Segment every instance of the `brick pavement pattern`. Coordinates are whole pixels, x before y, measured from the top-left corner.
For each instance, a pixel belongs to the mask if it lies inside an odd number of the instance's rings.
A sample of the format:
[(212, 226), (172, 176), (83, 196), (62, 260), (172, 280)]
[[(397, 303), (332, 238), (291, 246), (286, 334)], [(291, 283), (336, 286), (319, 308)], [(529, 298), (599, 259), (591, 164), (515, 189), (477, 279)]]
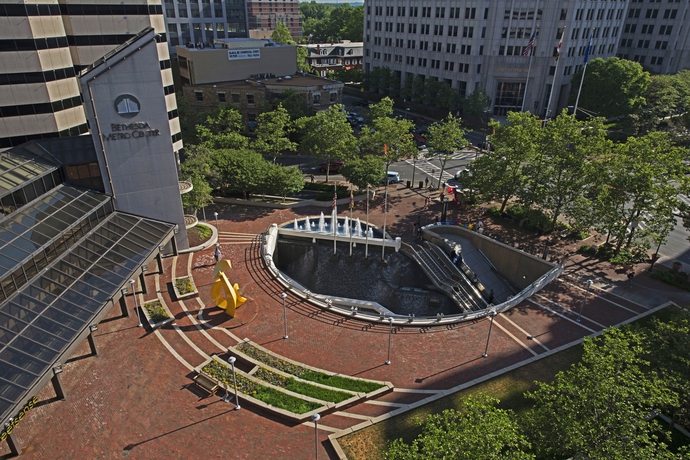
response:
[[(164, 260), (164, 275), (148, 274), (145, 279), (150, 293), (138, 300), (156, 299), (157, 286), (176, 321), (156, 331), (136, 327), (136, 315), (124, 319), (115, 307), (96, 333), (101, 356), (92, 358), (86, 341), (64, 367), (63, 382), (68, 394), (66, 401), (56, 401), (52, 387), (46, 387), (39, 396), (40, 403), (15, 430), (27, 458), (54, 459), (90, 458), (183, 459), (198, 458), (305, 459), (314, 456), (314, 429), (312, 423), (294, 425), (243, 402), (240, 412), (220, 400), (221, 394), (209, 397), (192, 384), (192, 369), (212, 354), (223, 354), (227, 347), (246, 337), (279, 354), (327, 370), (370, 379), (391, 381), (397, 390), (373, 401), (361, 402), (338, 413), (324, 414), (318, 428), (320, 458), (336, 457), (326, 439), (329, 434), (528, 359), (608, 327), (631, 319), (668, 300), (688, 305), (687, 294), (658, 283), (639, 271), (633, 288), (625, 286), (625, 275), (579, 255), (571, 255), (565, 275), (528, 301), (496, 317), (487, 358), (482, 358), (489, 324), (487, 319), (431, 329), (403, 328), (394, 331), (390, 366), (385, 365), (388, 335), (387, 325), (372, 326), (353, 318), (342, 318), (321, 310), (289, 293), (287, 298), (289, 339), (283, 340), (282, 287), (263, 269), (258, 240), (250, 238), (273, 224), (321, 213), (321, 208), (278, 210), (227, 205), (218, 207), (223, 257), (231, 260), (234, 268), (227, 274), (232, 283), (239, 283), (243, 294), (248, 300), (231, 319), (210, 300), (214, 249)], [(413, 222), (430, 223), (441, 210), (438, 201), (425, 209), (423, 194), (402, 188), (391, 193), (388, 232), (413, 243)], [(552, 241), (526, 234), (516, 227), (496, 225), (479, 210), (450, 206), (450, 220), (472, 223), (482, 218), (486, 231), (522, 247), (550, 245), (550, 253), (557, 258), (573, 253), (580, 243), (566, 240)], [(201, 296), (181, 302), (173, 301), (171, 277), (193, 275)], [(375, 224), (383, 224), (380, 193), (370, 207), (370, 220)], [(585, 279), (595, 280), (584, 306)], [(364, 219), (364, 202), (357, 203), (354, 216)], [(234, 234), (247, 234), (237, 240), (227, 236)], [(3, 444), (0, 455), (10, 452)], [(582, 321), (576, 322), (582, 308)]]

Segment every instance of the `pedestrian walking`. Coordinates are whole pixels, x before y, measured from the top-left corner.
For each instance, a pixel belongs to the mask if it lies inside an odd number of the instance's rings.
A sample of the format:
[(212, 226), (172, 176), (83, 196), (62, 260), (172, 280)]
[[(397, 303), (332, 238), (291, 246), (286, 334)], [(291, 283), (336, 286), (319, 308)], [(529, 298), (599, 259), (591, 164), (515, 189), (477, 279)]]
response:
[(429, 207), (430, 205), (431, 200), (430, 196), (427, 196), (425, 199), (425, 209)]
[(634, 273), (634, 271), (632, 271), (628, 273), (627, 277), (629, 282), (629, 286), (632, 287), (633, 283)]
[(417, 227), (417, 238), (420, 239), (422, 238), (422, 228), (421, 224), (418, 224)]
[(311, 182), (312, 183), (314, 183), (315, 177), (312, 173), (310, 176)]
[(215, 251), (214, 252), (214, 257), (217, 264), (220, 260), (222, 256), (220, 249), (220, 244), (216, 243)]
[(428, 176), (425, 180), (425, 185), (428, 189), (429, 184), (429, 180)]
[(416, 235), (417, 233), (417, 224), (415, 221), (413, 224), (413, 235)]

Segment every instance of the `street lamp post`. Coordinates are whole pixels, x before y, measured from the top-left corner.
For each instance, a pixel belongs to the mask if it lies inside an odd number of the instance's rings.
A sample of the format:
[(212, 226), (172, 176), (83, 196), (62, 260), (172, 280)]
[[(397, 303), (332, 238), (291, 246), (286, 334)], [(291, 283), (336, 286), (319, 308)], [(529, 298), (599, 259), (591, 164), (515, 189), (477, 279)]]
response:
[(282, 298), (284, 317), (284, 335), (283, 339), (288, 339), (287, 323), (286, 308), (286, 300), (287, 294), (284, 292), (280, 294), (281, 300)]
[(231, 365), (233, 377), (234, 390), (235, 394), (235, 401), (236, 407), (235, 405), (234, 410), (240, 410), (241, 408), (240, 404), (239, 403), (237, 386), (236, 379), (234, 364), (236, 360), (237, 359), (233, 356), (228, 357), (228, 361)]
[(385, 363), (386, 365), (390, 365), (391, 363), (390, 358), (391, 350), (391, 346), (392, 330), (393, 318), (389, 316), (388, 320), (389, 324), (389, 333), (388, 348), (388, 352), (387, 359)]
[(214, 215), (216, 224), (216, 228), (218, 231), (218, 212), (214, 212)]
[(129, 283), (131, 287), (133, 297), (135, 305), (135, 310), (137, 313), (138, 323), (138, 327), (142, 327), (142, 324), (139, 311), (138, 308), (135, 289), (134, 285), (135, 283), (134, 279), (129, 279)]
[(320, 414), (316, 413), (311, 415), (310, 419), (314, 422), (315, 442), (315, 459), (319, 460), (318, 459), (318, 422), (320, 418)]
[(482, 356), (484, 358), (488, 357), (488, 349), (492, 328), (493, 322), (495, 317), (498, 313), (494, 310), (493, 310), (489, 313), (490, 317), (490, 324), (486, 343), (485, 350)]
[(591, 287), (593, 283), (594, 282), (590, 279), (591, 280), (587, 280), (587, 289), (585, 292), (578, 317), (576, 321), (580, 323), (582, 314), (587, 298), (587, 296)]

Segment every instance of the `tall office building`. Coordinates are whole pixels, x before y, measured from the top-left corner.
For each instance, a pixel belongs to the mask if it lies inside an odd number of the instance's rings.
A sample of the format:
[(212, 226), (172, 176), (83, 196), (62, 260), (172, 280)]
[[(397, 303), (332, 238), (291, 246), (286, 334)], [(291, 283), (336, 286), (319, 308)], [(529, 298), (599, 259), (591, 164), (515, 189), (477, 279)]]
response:
[(125, 3), (96, 0), (17, 0), (0, 3), (0, 28), (4, 37), (0, 41), (0, 148), (18, 145), (30, 140), (87, 133), (88, 129), (82, 101), (87, 95), (81, 95), (76, 74), (146, 28), (152, 27), (156, 33), (157, 48), (171, 131), (176, 151), (182, 147), (162, 7), (160, 0), (129, 0)]
[(289, 30), (293, 38), (298, 37), (302, 35), (302, 20), (299, 11), (299, 0), (282, 0), (278, 1), (266, 0), (247, 0), (247, 5), (250, 29), (269, 30), (274, 30), (278, 22), (282, 22)]
[(657, 1), (643, 4), (641, 0), (632, 0), (626, 15), (626, 19), (618, 51), (618, 56), (638, 62), (648, 69), (657, 73), (666, 74), (673, 74), (690, 67), (690, 30), (688, 14), (690, 3), (686, 1), (676, 0), (667, 0), (663, 3)]
[(214, 39), (231, 38), (246, 38), (248, 31), (246, 0), (201, 0), (201, 4), (198, 0), (164, 0), (164, 11), (168, 37), (169, 51), (171, 55), (175, 53), (175, 46), (202, 43), (208, 44), (213, 43)]
[[(403, 86), (407, 79), (419, 74), (425, 78), (435, 78), (452, 86), (464, 97), (479, 88), (485, 89), (492, 102), (490, 110), (493, 115), (504, 116), (508, 111), (521, 111), (524, 97), (525, 109), (541, 116), (554, 116), (566, 103), (572, 75), (583, 63), (590, 32), (593, 31), (590, 58), (599, 57), (606, 58), (615, 55), (625, 20), (628, 1), (538, 0), (447, 0), (435, 2), (432, 6), (422, 0), (370, 0), (365, 7), (364, 38), (365, 42), (364, 71), (370, 71), (379, 67), (390, 67)], [(537, 32), (530, 71), (530, 57), (522, 54), (534, 32)], [(560, 62), (556, 63), (557, 49), (562, 38)], [(554, 83), (553, 99), (549, 110), (547, 106)]]

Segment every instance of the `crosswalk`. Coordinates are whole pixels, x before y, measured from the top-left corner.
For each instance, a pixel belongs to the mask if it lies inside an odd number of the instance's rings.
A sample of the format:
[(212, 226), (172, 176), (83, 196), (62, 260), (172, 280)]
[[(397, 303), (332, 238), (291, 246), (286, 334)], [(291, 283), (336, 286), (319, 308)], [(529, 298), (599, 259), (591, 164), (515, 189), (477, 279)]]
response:
[[(426, 158), (425, 153), (427, 153), (423, 151), (420, 159), (414, 160), (410, 159), (406, 160), (406, 163), (414, 167), (419, 171), (432, 177), (437, 180), (440, 172), (440, 166), (431, 162), (432, 157)], [(458, 160), (473, 159), (477, 156), (474, 150), (464, 150), (451, 155), (449, 159)], [(444, 182), (454, 179), (454, 174), (444, 170), (441, 180)]]

